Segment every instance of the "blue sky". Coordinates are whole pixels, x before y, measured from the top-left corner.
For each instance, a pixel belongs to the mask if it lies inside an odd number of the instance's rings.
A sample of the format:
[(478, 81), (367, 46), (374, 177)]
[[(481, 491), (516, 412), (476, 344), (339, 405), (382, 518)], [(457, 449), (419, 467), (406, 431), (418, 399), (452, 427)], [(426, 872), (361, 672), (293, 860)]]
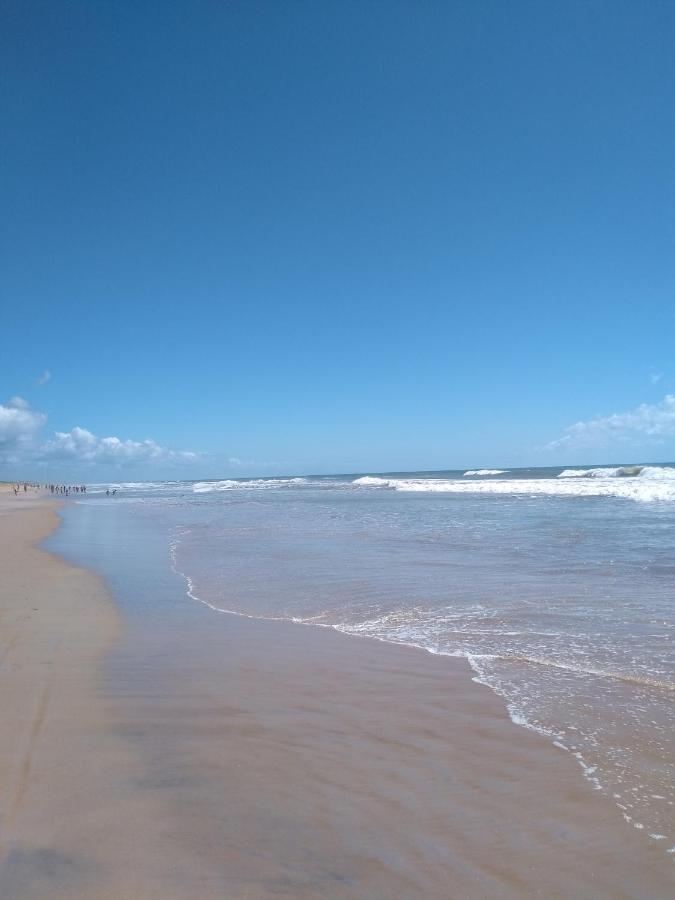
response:
[(383, 470), (675, 458), (675, 375), (674, 69), (675, 5), (665, 2), (254, 2), (23, 2), (0, 5), (1, 101), (3, 128), (1, 278), (0, 455), (6, 473), (42, 471), (103, 478), (121, 468), (132, 477)]

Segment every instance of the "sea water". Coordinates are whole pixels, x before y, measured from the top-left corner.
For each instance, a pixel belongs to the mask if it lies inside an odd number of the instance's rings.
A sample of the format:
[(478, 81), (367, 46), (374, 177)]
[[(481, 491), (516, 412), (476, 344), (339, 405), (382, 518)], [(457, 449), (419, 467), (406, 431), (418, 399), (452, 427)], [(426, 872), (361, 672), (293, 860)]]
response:
[(218, 613), (293, 620), (300, 625), (331, 627), (357, 636), (414, 645), (432, 653), (466, 657), (476, 679), (502, 696), (514, 722), (538, 731), (577, 761), (590, 786), (613, 803), (628, 825), (675, 852), (675, 466), (625, 466), (566, 469), (477, 469), (455, 472), (381, 474), (93, 485), (68, 516), (87, 508), (89, 527), (106, 528), (109, 540), (127, 539), (129, 551), (142, 554), (143, 535), (152, 535), (152, 558), (174, 574), (189, 597)]

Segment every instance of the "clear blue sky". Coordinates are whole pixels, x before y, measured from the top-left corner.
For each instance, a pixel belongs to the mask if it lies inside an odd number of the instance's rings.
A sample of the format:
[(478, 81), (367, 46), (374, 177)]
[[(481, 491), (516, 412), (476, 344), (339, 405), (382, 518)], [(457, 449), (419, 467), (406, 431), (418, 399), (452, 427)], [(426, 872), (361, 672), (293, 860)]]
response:
[[(675, 66), (675, 4), (668, 2), (545, 2), (344, 2), (1, 1), (0, 6), (2, 165), (0, 173), (2, 330), (0, 396), (13, 429), (5, 453), (59, 462), (52, 435), (79, 426), (99, 438), (109, 435), (207, 454), (181, 469), (188, 477), (236, 472), (385, 470), (675, 457), (675, 414), (662, 399), (675, 391)], [(16, 394), (48, 418), (18, 439)], [(566, 427), (613, 413), (625, 416), (614, 429), (592, 422), (580, 442)], [(69, 471), (79, 468), (78, 448), (60, 438)], [(131, 446), (129, 472), (157, 474), (137, 463)], [(175, 465), (158, 455), (156, 473)], [(103, 472), (110, 459), (90, 453)]]

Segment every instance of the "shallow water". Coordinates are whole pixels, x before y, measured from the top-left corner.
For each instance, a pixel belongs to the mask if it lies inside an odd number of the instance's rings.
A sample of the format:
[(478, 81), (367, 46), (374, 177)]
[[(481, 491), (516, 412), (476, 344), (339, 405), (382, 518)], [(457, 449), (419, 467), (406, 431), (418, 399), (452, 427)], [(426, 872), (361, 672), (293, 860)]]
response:
[[(151, 580), (161, 576), (173, 592), (182, 588), (214, 609), (263, 618), (287, 618), (390, 641), (410, 643), (435, 653), (467, 656), (478, 678), (504, 697), (514, 721), (541, 731), (575, 756), (591, 786), (614, 802), (627, 823), (669, 850), (675, 847), (675, 676), (673, 579), (675, 565), (675, 470), (669, 467), (615, 468), (603, 470), (549, 470), (489, 471), (484, 474), (445, 473), (184, 483), (121, 484), (116, 498), (107, 498), (99, 485), (71, 511), (84, 536), (88, 528), (107, 529)], [(124, 579), (124, 572), (108, 568), (108, 577)]]

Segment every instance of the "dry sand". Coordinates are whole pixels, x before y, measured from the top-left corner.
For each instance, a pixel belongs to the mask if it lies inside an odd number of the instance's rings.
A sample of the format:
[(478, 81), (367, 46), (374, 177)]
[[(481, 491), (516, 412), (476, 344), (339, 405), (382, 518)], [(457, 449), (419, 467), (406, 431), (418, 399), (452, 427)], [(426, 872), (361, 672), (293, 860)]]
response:
[(125, 627), (99, 578), (34, 547), (58, 522), (54, 506), (29, 497), (0, 499), (0, 897), (4, 900), (131, 900), (187, 898), (669, 898), (675, 894), (675, 866), (663, 849), (624, 824), (611, 804), (593, 792), (570, 757), (542, 738), (511, 724), (498, 697), (470, 681), (464, 662), (317, 629), (220, 615), (188, 601), (179, 624), (157, 621)]

